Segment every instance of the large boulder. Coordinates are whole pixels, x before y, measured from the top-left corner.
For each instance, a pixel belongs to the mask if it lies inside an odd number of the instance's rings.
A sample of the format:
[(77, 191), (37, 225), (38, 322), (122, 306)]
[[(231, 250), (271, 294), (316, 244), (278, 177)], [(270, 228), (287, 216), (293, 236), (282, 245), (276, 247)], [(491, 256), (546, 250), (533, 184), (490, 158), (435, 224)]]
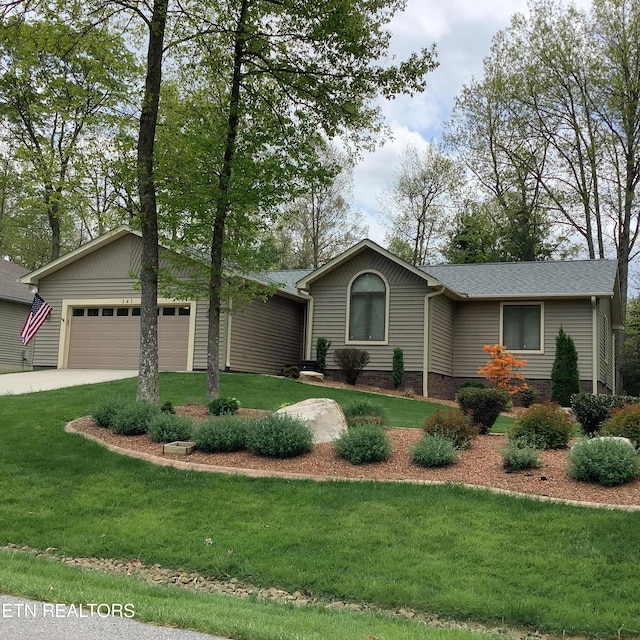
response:
[(322, 398), (312, 398), (277, 410), (278, 414), (287, 414), (305, 421), (313, 433), (313, 443), (325, 443), (334, 441), (347, 431), (347, 422), (340, 405), (332, 399)]

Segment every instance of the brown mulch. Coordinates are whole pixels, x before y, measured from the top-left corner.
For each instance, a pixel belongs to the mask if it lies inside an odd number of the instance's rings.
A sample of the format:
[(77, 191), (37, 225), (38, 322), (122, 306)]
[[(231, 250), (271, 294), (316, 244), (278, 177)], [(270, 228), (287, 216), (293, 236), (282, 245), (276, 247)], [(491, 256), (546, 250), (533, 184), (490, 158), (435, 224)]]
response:
[[(336, 454), (331, 444), (316, 444), (310, 454), (283, 460), (259, 457), (247, 452), (207, 454), (196, 450), (191, 455), (177, 458), (163, 455), (163, 445), (151, 442), (147, 436), (121, 436), (96, 426), (92, 418), (86, 417), (74, 421), (68, 425), (68, 430), (81, 433), (120, 452), (183, 468), (254, 475), (267, 475), (293, 478), (306, 477), (317, 480), (332, 479), (348, 479), (386, 481), (406, 481), (420, 483), (456, 483), (547, 498), (581, 502), (601, 506), (606, 505), (640, 509), (640, 478), (619, 487), (610, 488), (572, 480), (567, 474), (568, 460), (566, 450), (546, 451), (541, 453), (542, 468), (513, 473), (503, 471), (500, 451), (507, 443), (504, 435), (483, 435), (476, 438), (468, 449), (464, 450), (458, 463), (449, 467), (434, 469), (425, 469), (410, 463), (409, 449), (422, 435), (422, 430), (397, 428), (387, 429), (394, 449), (389, 461), (367, 465), (353, 465)], [(206, 407), (188, 406), (175, 409), (199, 420), (208, 415)], [(264, 414), (263, 410), (240, 409), (240, 413), (249, 416)]]

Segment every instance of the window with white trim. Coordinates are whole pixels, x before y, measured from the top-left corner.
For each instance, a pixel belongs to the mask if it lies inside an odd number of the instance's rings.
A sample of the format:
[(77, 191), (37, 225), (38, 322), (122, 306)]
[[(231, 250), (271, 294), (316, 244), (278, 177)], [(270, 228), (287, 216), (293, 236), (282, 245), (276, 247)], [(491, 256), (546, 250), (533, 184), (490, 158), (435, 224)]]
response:
[(367, 272), (360, 275), (352, 282), (350, 293), (349, 340), (358, 342), (363, 341), (381, 342), (385, 340), (385, 333), (387, 294), (385, 283), (382, 278), (374, 273)]
[(502, 304), (502, 343), (508, 351), (542, 351), (542, 304)]

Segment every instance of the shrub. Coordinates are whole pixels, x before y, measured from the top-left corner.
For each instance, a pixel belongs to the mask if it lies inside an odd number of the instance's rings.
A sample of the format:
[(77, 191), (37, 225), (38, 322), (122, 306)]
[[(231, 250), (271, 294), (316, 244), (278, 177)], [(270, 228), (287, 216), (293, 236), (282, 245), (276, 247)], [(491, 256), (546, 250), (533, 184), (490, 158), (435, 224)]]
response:
[(148, 435), (153, 442), (168, 442), (189, 440), (193, 430), (193, 421), (188, 417), (160, 411), (161, 412), (150, 419), (148, 427)]
[(354, 464), (374, 463), (386, 460), (390, 457), (392, 450), (391, 440), (385, 431), (379, 424), (363, 424), (355, 428), (350, 429), (334, 442), (334, 447), (338, 455)]
[(555, 404), (548, 403), (544, 404), (535, 404), (530, 408), (518, 419), (507, 428), (507, 434), (510, 441), (514, 443), (520, 443), (526, 446), (532, 446), (539, 449), (557, 449), (566, 447), (573, 434), (573, 425), (567, 413)]
[(578, 367), (578, 356), (574, 341), (569, 335), (565, 333), (561, 327), (556, 338), (556, 352), (552, 369), (551, 378), (551, 401), (556, 402), (564, 407), (570, 406), (571, 395), (580, 392), (580, 383)]
[(392, 372), (394, 387), (397, 391), (401, 385), (404, 377), (404, 359), (403, 350), (400, 348), (395, 348), (393, 352), (392, 367)]
[(126, 435), (141, 435), (147, 433), (151, 419), (160, 413), (160, 409), (154, 405), (141, 402), (134, 402), (123, 406), (115, 414), (111, 426), (112, 431), (117, 434)]
[(541, 465), (540, 454), (539, 450), (534, 447), (528, 446), (512, 442), (509, 442), (507, 446), (499, 451), (503, 459), (503, 468), (507, 471), (511, 472), (533, 468), (539, 468)]
[(111, 427), (116, 413), (125, 406), (132, 403), (122, 399), (123, 398), (112, 397), (104, 400), (91, 409), (90, 414), (93, 418), (98, 426), (103, 427)]
[(484, 434), (488, 433), (502, 411), (505, 411), (510, 400), (508, 393), (504, 389), (486, 388), (482, 389), (470, 387), (457, 390), (456, 398), (462, 411), (469, 416), (473, 424), (478, 427), (479, 433)]
[(636, 449), (640, 447), (640, 404), (631, 404), (613, 411), (613, 415), (604, 422), (600, 431), (601, 435), (612, 436), (618, 436), (628, 438)]
[(161, 412), (165, 413), (174, 414), (175, 414), (175, 410), (171, 401), (166, 401), (160, 408)]
[(569, 474), (571, 478), (582, 481), (596, 482), (605, 486), (616, 486), (632, 480), (639, 475), (640, 471), (638, 460), (638, 455), (633, 448), (624, 442), (602, 438), (585, 439), (576, 444), (569, 453)]
[(316, 344), (316, 364), (318, 372), (324, 372), (326, 368), (326, 358), (328, 350), (332, 342), (323, 337), (318, 337)]
[(528, 408), (531, 406), (537, 396), (537, 389), (532, 386), (528, 386), (521, 389), (518, 393), (521, 402), (523, 407)]
[(192, 437), (198, 448), (206, 453), (231, 452), (247, 449), (247, 433), (251, 426), (252, 422), (238, 416), (230, 415), (225, 415), (218, 417), (211, 418), (198, 426), (194, 431)]
[(366, 423), (376, 423), (382, 425), (386, 418), (385, 410), (381, 405), (370, 400), (359, 400), (344, 406), (343, 410), (348, 426), (355, 426)]
[(355, 385), (360, 374), (364, 368), (369, 362), (370, 358), (368, 352), (359, 349), (347, 348), (334, 351), (334, 362), (339, 367), (342, 372), (346, 382), (351, 385)]
[(425, 421), (422, 427), (425, 434), (441, 436), (451, 441), (454, 445), (456, 449), (462, 449), (467, 447), (471, 441), (478, 433), (478, 429), (471, 422), (467, 416), (457, 409), (453, 409), (443, 414), (439, 409)]
[(284, 377), (294, 379), (298, 379), (300, 376), (300, 368), (297, 366), (285, 366), (282, 372)]
[(467, 380), (458, 386), (454, 397), (457, 402), (457, 396), (459, 391), (463, 389), (470, 388), (477, 388), (482, 389), (487, 388), (483, 382), (471, 380)]
[(264, 418), (256, 420), (247, 431), (247, 446), (249, 450), (258, 455), (279, 458), (293, 457), (311, 451), (313, 444), (313, 439), (311, 431), (304, 421), (285, 414), (272, 414)]
[(591, 436), (595, 435), (599, 432), (602, 425), (612, 414), (612, 411), (616, 408), (620, 408), (628, 404), (636, 404), (640, 403), (640, 399), (635, 397), (612, 395), (581, 393), (571, 395), (571, 406), (585, 434)]
[(457, 449), (451, 440), (440, 435), (436, 434), (427, 434), (412, 447), (410, 454), (411, 459), (413, 463), (423, 467), (439, 467), (454, 464), (458, 459)]
[(240, 404), (236, 398), (230, 397), (223, 397), (215, 399), (208, 403), (208, 407), (210, 414), (215, 416), (228, 415), (234, 415), (238, 411)]

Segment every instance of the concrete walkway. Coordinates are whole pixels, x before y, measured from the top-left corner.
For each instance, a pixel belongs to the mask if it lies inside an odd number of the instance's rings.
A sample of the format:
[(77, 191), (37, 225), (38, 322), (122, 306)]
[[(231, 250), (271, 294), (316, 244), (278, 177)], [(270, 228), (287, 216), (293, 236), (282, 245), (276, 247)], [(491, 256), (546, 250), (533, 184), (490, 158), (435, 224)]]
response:
[(62, 388), (128, 378), (137, 377), (138, 373), (136, 370), (93, 370), (49, 369), (38, 371), (32, 371), (0, 375), (0, 395), (15, 395)]

